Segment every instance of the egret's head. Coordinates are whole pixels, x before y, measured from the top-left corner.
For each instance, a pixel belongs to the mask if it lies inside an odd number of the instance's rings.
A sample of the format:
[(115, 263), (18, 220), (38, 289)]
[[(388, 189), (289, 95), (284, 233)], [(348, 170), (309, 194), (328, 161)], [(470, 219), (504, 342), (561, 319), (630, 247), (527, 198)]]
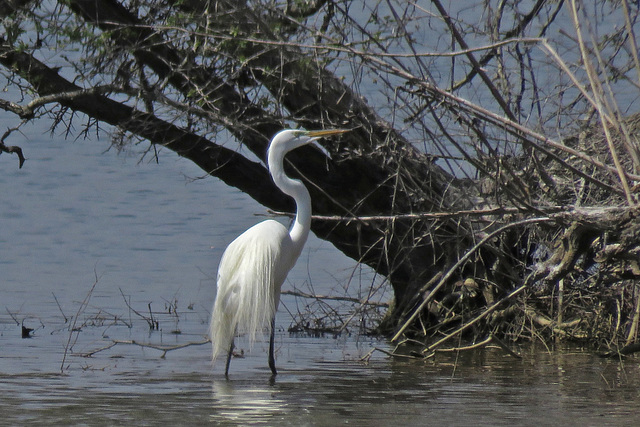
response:
[(286, 129), (277, 133), (271, 142), (269, 150), (271, 150), (277, 147), (285, 153), (294, 149), (312, 142), (322, 137), (339, 134), (347, 132), (347, 130), (339, 129), (322, 130), (316, 131)]
[(272, 140), (268, 150), (268, 165), (271, 175), (274, 176), (283, 174), (283, 163), (285, 155), (290, 151), (302, 146), (310, 143), (322, 137), (343, 133), (348, 131), (340, 129), (315, 131), (297, 130), (288, 129), (278, 132)]

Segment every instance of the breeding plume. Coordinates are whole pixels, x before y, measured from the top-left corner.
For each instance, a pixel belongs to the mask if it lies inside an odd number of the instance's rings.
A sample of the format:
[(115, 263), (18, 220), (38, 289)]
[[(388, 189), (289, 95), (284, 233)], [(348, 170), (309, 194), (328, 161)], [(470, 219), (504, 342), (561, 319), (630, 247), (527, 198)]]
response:
[(267, 220), (250, 228), (230, 243), (224, 252), (218, 269), (216, 298), (213, 309), (210, 326), (210, 335), (213, 348), (213, 361), (226, 350), (225, 376), (228, 376), (229, 367), (234, 348), (234, 337), (241, 332), (248, 335), (250, 345), (254, 342), (257, 334), (265, 330), (270, 331), (269, 356), (268, 362), (273, 375), (277, 375), (274, 352), (275, 314), (279, 304), (282, 283), (297, 260), (308, 237), (311, 219), (311, 199), (308, 191), (302, 182), (288, 177), (283, 170), (284, 156), (290, 151), (307, 144), (321, 137), (343, 133), (347, 130), (304, 131), (300, 130), (284, 130), (275, 135), (268, 148), (268, 167), (274, 182), (277, 187), (295, 200), (297, 209), (295, 220), (290, 230), (275, 220)]

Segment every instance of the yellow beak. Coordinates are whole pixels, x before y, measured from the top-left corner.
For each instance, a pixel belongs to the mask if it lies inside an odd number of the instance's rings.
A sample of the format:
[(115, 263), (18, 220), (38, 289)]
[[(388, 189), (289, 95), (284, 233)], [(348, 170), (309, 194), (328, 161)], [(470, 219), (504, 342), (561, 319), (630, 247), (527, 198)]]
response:
[(309, 131), (307, 135), (310, 137), (317, 138), (333, 135), (345, 133), (349, 131), (350, 130), (344, 129), (328, 129), (330, 130)]

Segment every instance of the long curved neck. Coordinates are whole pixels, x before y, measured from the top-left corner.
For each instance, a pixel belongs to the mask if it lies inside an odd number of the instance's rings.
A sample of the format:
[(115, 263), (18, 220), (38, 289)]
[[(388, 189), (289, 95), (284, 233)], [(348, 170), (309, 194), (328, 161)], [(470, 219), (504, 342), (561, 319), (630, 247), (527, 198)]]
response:
[(291, 178), (286, 175), (283, 168), (284, 156), (287, 152), (286, 147), (280, 147), (276, 146), (269, 149), (268, 159), (269, 169), (275, 184), (280, 189), (295, 200), (297, 211), (294, 224), (289, 232), (294, 245), (294, 256), (293, 263), (298, 258), (307, 239), (309, 232), (311, 220), (311, 200), (309, 192), (302, 182)]

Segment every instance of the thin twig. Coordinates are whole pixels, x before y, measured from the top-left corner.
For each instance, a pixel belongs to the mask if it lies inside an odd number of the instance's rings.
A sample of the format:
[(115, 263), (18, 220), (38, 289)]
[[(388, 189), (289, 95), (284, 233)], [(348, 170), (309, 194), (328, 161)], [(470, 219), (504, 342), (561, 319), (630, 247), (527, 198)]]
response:
[[(472, 66), (474, 71), (478, 74), (495, 100), (499, 105), (509, 120), (515, 122), (516, 118), (503, 96), (475, 57), (472, 52), (468, 52), (466, 56)], [(441, 16), (455, 40), (463, 49), (468, 50), (469, 46), (463, 36), (454, 24), (446, 9), (439, 0), (432, 0), (432, 4), (437, 8)]]
[(608, 104), (606, 99), (603, 95), (603, 89), (596, 70), (590, 60), (583, 38), (580, 22), (578, 15), (576, 1), (571, 0), (571, 14), (576, 31), (583, 64), (595, 99), (591, 102), (598, 112), (608, 145), (608, 147), (623, 189), (629, 205), (633, 205), (634, 203), (630, 188), (611, 135), (609, 124), (615, 123), (611, 112), (611, 108)]
[[(430, 212), (406, 214), (366, 216), (312, 215), (312, 220), (323, 221), (345, 222), (356, 221), (366, 222), (371, 221), (390, 221), (408, 219), (418, 220), (423, 219), (427, 220), (432, 219), (444, 219), (453, 218), (461, 216), (502, 216), (512, 214), (526, 214), (522, 208), (514, 207), (497, 207), (497, 208), (462, 210), (451, 212)], [(547, 214), (551, 219), (561, 218), (567, 220), (573, 218), (596, 217), (604, 215), (622, 215), (637, 208), (633, 207), (625, 206), (584, 206), (571, 208), (557, 205), (559, 206), (549, 206), (535, 207), (536, 212), (540, 214)], [(276, 211), (268, 209), (266, 214), (262, 213), (256, 213), (255, 216), (271, 217), (276, 216), (280, 216), (294, 218), (295, 214), (290, 212)]]
[(628, 0), (622, 0), (622, 4), (624, 9), (625, 23), (626, 28), (628, 33), (628, 41), (630, 42), (631, 46), (630, 52), (632, 56), (638, 76), (637, 86), (640, 87), (640, 59), (638, 55), (638, 48), (636, 40), (636, 36), (634, 30), (631, 20), (631, 15), (629, 7)]
[[(414, 355), (400, 354), (392, 352), (389, 351), (381, 348), (375, 347), (368, 354), (364, 356), (366, 357), (370, 357), (372, 352), (374, 351), (378, 351), (389, 356), (396, 358), (413, 359), (411, 360), (420, 359), (425, 359), (425, 357), (421, 355)], [(361, 358), (362, 361), (365, 357)]]
[(14, 322), (19, 326), (21, 323), (13, 313), (5, 306), (5, 309)]
[(64, 313), (60, 304), (55, 294), (55, 293), (52, 292), (53, 297), (63, 317), (64, 321), (64, 323), (68, 323), (68, 319)]
[(638, 327), (640, 322), (640, 292), (636, 287), (634, 290), (636, 294), (635, 303), (635, 308), (632, 323), (631, 321), (631, 326), (627, 335), (626, 341), (626, 345), (632, 344), (637, 338), (638, 331)]
[(61, 369), (61, 373), (64, 372), (64, 367), (68, 352), (69, 352), (73, 344), (72, 343), (73, 334), (77, 332), (76, 328), (78, 320), (81, 314), (87, 306), (89, 302), (91, 296), (93, 292), (99, 281), (99, 278), (96, 271), (94, 269), (95, 280), (89, 291), (80, 305), (73, 319), (73, 323), (69, 330), (69, 334), (67, 342), (64, 351), (60, 369)]
[[(134, 309), (128, 301), (121, 288), (119, 288), (119, 290), (128, 308), (132, 311), (137, 315), (146, 321), (151, 329), (157, 329), (154, 322), (153, 315), (151, 314), (151, 318), (147, 317), (136, 310)], [(151, 303), (149, 303), (149, 309), (150, 313), (151, 313), (151, 309), (150, 307)]]
[(134, 340), (114, 340), (108, 345), (89, 352), (79, 354), (76, 356), (85, 357), (91, 357), (99, 352), (107, 350), (119, 345), (135, 345), (144, 348), (151, 348), (163, 352), (160, 358), (165, 358), (167, 352), (193, 346), (198, 346), (210, 343), (209, 339), (196, 342), (191, 342), (183, 344), (170, 346), (145, 343), (141, 343)]
[(467, 346), (459, 347), (447, 348), (441, 349), (437, 349), (438, 352), (454, 352), (467, 351), (477, 349), (485, 346), (491, 343), (492, 339), (490, 335), (489, 337), (488, 337), (482, 341)]
[(367, 299), (361, 299), (350, 297), (333, 296), (329, 295), (324, 295), (310, 294), (299, 291), (285, 291), (287, 290), (281, 292), (282, 295), (288, 295), (305, 298), (319, 300), (324, 300), (343, 301), (356, 303), (362, 305), (366, 305), (378, 307), (387, 307), (390, 305), (388, 303), (371, 301)]

